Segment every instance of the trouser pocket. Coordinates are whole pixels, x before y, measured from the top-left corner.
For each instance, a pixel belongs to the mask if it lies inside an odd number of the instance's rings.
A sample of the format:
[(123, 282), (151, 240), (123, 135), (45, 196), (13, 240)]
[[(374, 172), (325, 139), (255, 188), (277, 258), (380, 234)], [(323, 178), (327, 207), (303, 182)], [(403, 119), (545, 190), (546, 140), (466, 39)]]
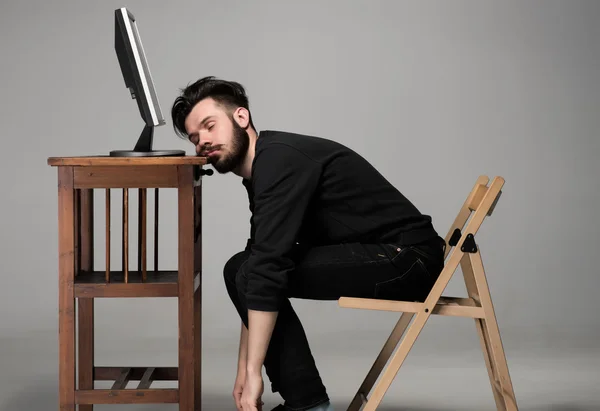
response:
[(398, 275), (392, 278), (382, 281), (376, 283), (374, 289), (374, 298), (379, 299), (406, 301), (422, 301), (427, 295), (429, 291), (431, 282), (430, 277), (424, 264), (419, 257), (411, 258), (412, 262), (408, 264), (408, 268), (402, 270), (398, 270)]

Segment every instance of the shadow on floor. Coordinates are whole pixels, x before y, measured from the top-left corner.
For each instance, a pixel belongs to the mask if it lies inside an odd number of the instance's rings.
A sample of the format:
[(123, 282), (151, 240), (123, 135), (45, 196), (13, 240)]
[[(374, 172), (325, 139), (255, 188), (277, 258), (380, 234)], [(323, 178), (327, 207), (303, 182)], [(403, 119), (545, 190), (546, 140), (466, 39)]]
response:
[[(551, 405), (541, 405), (533, 407), (519, 407), (519, 411), (598, 411), (598, 407), (594, 405), (587, 406), (583, 405), (557, 404)], [(376, 410), (380, 411), (463, 411), (465, 408), (430, 406), (419, 406), (407, 404), (397, 406), (389, 405), (383, 405)], [(337, 401), (334, 405), (335, 411), (346, 411), (347, 404), (343, 404)], [(493, 404), (491, 408), (487, 408), (491, 411), (495, 410)], [(472, 407), (468, 409), (476, 409)]]
[[(32, 381), (25, 387), (0, 400), (0, 411), (45, 411), (58, 408), (58, 387), (56, 381), (50, 381), (46, 378)], [(202, 409), (208, 411), (235, 411), (232, 398), (228, 395), (205, 392), (202, 397)], [(128, 411), (157, 411), (178, 410), (178, 406), (174, 404), (158, 404), (126, 405), (96, 405), (93, 410)], [(598, 411), (598, 405), (552, 404), (529, 407), (520, 407), (520, 411)], [(404, 404), (396, 406), (387, 404), (381, 406), (377, 411), (461, 411), (465, 408), (453, 408), (434, 406), (427, 406)], [(266, 401), (264, 411), (269, 411), (277, 405), (276, 398), (270, 398)], [(345, 411), (348, 404), (338, 401), (333, 401), (335, 411)]]

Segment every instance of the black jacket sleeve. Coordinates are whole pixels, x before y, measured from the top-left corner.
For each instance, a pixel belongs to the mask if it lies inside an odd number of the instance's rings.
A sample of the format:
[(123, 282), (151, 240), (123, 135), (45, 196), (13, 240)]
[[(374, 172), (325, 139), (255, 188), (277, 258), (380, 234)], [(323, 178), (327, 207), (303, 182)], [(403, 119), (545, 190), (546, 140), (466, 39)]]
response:
[(252, 180), (254, 196), (254, 207), (253, 220), (255, 236), (246, 268), (248, 279), (246, 297), (248, 309), (263, 311), (277, 311), (281, 302), (285, 296), (289, 273), (295, 268), (290, 253), (296, 241), (307, 207), (318, 184), (321, 174), (321, 164), (311, 159), (296, 149), (281, 143), (275, 143), (268, 146), (258, 154), (254, 161)]

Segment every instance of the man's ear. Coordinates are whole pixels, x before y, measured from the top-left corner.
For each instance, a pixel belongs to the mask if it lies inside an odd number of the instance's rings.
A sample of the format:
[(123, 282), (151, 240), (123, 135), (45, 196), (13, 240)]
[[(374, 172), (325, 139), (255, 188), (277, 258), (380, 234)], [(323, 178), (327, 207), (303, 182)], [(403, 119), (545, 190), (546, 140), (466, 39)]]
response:
[(233, 112), (233, 117), (238, 124), (239, 124), (239, 126), (245, 129), (249, 127), (250, 123), (250, 114), (248, 110), (243, 107), (239, 107)]

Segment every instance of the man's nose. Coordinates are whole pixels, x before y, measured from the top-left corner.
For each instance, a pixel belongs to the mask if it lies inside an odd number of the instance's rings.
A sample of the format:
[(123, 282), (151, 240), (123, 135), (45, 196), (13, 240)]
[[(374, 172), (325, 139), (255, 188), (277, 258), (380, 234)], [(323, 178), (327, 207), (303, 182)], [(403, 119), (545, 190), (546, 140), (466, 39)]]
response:
[(202, 147), (207, 146), (209, 146), (212, 142), (208, 135), (200, 135), (198, 141), (198, 145)]
[(211, 144), (212, 143), (208, 140), (200, 140), (198, 144), (197, 146), (196, 144), (196, 150), (197, 154), (200, 154), (208, 148)]

